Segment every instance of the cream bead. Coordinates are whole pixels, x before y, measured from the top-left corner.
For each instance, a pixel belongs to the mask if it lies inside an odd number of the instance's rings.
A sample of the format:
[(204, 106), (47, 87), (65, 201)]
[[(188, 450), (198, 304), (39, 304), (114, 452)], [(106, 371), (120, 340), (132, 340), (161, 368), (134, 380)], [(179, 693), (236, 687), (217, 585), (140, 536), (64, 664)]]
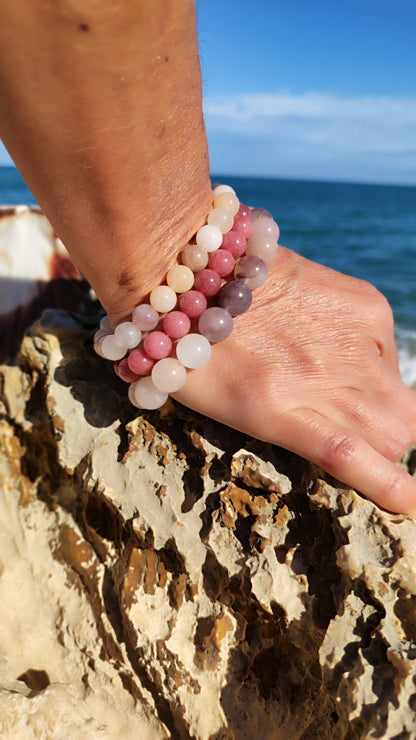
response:
[(160, 285), (155, 288), (150, 294), (149, 301), (152, 307), (160, 313), (166, 313), (172, 310), (176, 306), (177, 298), (175, 291), (168, 286)]
[(214, 199), (219, 195), (222, 193), (231, 193), (235, 195), (236, 195), (235, 190), (230, 186), (223, 184), (219, 184), (213, 188), (213, 197)]
[(235, 195), (231, 193), (227, 193), (223, 192), (218, 195), (215, 199), (213, 205), (214, 209), (222, 207), (227, 208), (234, 216), (239, 212), (240, 203), (238, 199)]
[(153, 410), (159, 408), (165, 403), (168, 397), (168, 394), (156, 388), (150, 376), (145, 376), (131, 385), (131, 393), (135, 401), (135, 405), (142, 409)]
[(210, 343), (205, 337), (199, 334), (188, 334), (179, 340), (176, 347), (176, 352), (179, 362), (186, 367), (192, 369), (200, 368), (209, 362), (212, 351)]
[(232, 212), (228, 208), (220, 207), (213, 209), (210, 213), (208, 217), (208, 225), (212, 225), (217, 227), (220, 230), (221, 234), (227, 233), (231, 230), (234, 223), (234, 217)]
[(167, 272), (167, 282), (168, 286), (177, 293), (184, 293), (192, 288), (194, 281), (194, 275), (191, 269), (185, 265), (175, 265)]
[(168, 357), (157, 361), (152, 370), (151, 377), (154, 384), (157, 389), (163, 392), (170, 393), (176, 392), (182, 388), (185, 383), (187, 375), (187, 372), (185, 368), (177, 359)]
[(206, 224), (199, 229), (196, 235), (196, 242), (198, 246), (203, 248), (209, 253), (217, 250), (221, 246), (222, 242), (222, 233), (220, 229), (215, 225), (211, 224)]
[(188, 244), (183, 250), (181, 255), (182, 263), (191, 269), (195, 273), (202, 270), (207, 266), (209, 257), (208, 256), (208, 251), (197, 244)]

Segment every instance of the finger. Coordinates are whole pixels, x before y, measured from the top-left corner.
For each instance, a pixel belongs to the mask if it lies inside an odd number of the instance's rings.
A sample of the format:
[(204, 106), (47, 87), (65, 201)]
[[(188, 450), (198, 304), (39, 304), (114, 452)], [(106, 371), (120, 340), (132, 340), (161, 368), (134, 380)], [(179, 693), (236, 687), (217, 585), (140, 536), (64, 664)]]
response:
[(376, 401), (387, 411), (392, 412), (406, 423), (410, 430), (411, 438), (411, 442), (416, 441), (416, 393), (403, 382), (398, 374), (394, 372), (389, 372), (385, 367), (383, 374), (375, 384), (371, 394)]
[(399, 513), (408, 513), (416, 516), (416, 480), (377, 451), (360, 436), (351, 432), (341, 425), (310, 409), (296, 409), (287, 414), (285, 424), (281, 427), (281, 416), (279, 423), (279, 444), (290, 449), (318, 465), (332, 476), (363, 494), (385, 509)]

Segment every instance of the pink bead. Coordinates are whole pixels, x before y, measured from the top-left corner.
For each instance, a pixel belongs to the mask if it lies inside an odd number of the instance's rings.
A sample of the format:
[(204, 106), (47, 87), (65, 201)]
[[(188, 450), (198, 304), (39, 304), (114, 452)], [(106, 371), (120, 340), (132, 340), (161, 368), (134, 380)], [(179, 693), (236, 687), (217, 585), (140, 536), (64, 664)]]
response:
[(195, 279), (194, 286), (196, 290), (202, 292), (206, 297), (210, 297), (216, 294), (220, 290), (221, 286), (221, 279), (218, 273), (210, 269), (204, 269), (195, 275)]
[(147, 335), (143, 343), (143, 347), (146, 353), (153, 359), (158, 360), (168, 356), (170, 354), (172, 347), (172, 342), (169, 336), (163, 332), (159, 331), (153, 331)]
[(127, 358), (129, 369), (134, 373), (140, 376), (146, 375), (150, 374), (154, 365), (154, 360), (147, 355), (144, 350), (140, 348), (132, 351)]
[(121, 378), (125, 382), (132, 383), (139, 379), (140, 375), (136, 373), (131, 370), (128, 363), (129, 359), (127, 356), (120, 361), (114, 363), (114, 369), (117, 376)]
[(190, 290), (182, 295), (179, 300), (179, 304), (181, 311), (191, 318), (199, 318), (206, 309), (207, 307), (207, 301), (203, 293), (197, 290)]
[(163, 320), (163, 331), (172, 339), (178, 339), (184, 336), (189, 332), (191, 325), (191, 321), (187, 314), (181, 311), (173, 311), (168, 313)]
[(253, 221), (251, 211), (248, 207), (241, 204), (239, 210), (234, 219), (233, 230), (240, 232), (248, 239), (252, 236), (253, 230)]
[(230, 274), (233, 269), (235, 264), (235, 260), (231, 252), (225, 249), (220, 249), (211, 254), (209, 258), (208, 267), (212, 270), (216, 272), (220, 277), (224, 277)]
[(246, 238), (243, 233), (242, 233), (233, 229), (231, 231), (224, 235), (222, 247), (231, 253), (236, 260), (245, 253), (246, 247)]

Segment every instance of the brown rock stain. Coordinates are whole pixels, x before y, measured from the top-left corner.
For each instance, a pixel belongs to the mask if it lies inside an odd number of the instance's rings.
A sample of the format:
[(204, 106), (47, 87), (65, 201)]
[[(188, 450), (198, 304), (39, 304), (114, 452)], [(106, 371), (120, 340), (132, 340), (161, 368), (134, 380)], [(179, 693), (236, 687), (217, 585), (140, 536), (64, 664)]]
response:
[(245, 518), (251, 515), (257, 516), (259, 513), (259, 507), (256, 501), (252, 499), (251, 494), (245, 489), (240, 488), (230, 483), (225, 490), (220, 493), (220, 498), (222, 505), (222, 509), (221, 513), (223, 522), (225, 526), (235, 529), (236, 523), (238, 516)]

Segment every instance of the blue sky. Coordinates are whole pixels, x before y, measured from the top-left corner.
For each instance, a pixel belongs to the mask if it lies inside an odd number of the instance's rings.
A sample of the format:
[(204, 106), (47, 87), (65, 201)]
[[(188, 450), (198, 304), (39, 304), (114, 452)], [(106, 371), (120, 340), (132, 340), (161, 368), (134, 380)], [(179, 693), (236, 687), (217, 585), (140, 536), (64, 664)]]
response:
[(205, 102), (205, 116), (210, 146), (211, 170), (218, 174), (246, 174), (282, 177), (416, 184), (416, 0), (263, 0), (241, 1), (199, 0), (197, 4), (199, 35)]
[[(205, 117), (209, 141), (212, 172), (219, 174), (232, 174), (373, 182), (416, 184), (416, 0), (232, 0), (197, 0), (198, 29), (203, 80)], [(8, 161), (4, 150), (0, 150), (0, 164)]]

